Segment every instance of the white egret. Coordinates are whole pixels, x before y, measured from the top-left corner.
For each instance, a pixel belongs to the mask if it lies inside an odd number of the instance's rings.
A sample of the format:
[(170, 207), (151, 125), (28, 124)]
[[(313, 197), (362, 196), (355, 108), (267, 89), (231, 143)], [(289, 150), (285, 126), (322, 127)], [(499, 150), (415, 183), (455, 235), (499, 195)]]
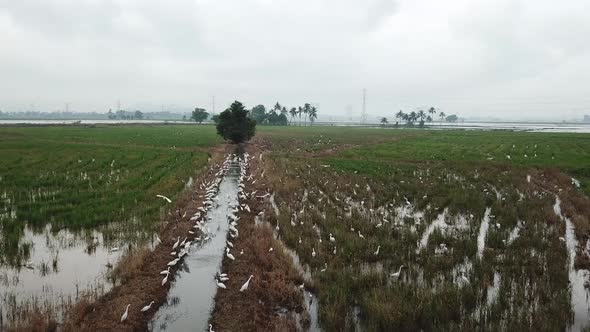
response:
[(230, 249), (228, 248), (226, 248), (226, 257), (232, 260), (235, 260), (235, 257), (230, 253)]
[(325, 272), (327, 269), (327, 264), (326, 262), (324, 268), (321, 269), (320, 272)]
[(178, 237), (177, 240), (173, 245), (172, 249), (175, 250), (178, 246), (180, 242), (180, 237)]
[(389, 275), (397, 280), (399, 277), (401, 273), (401, 269), (405, 266), (403, 265), (401, 265), (396, 273), (391, 273), (393, 274)]
[(209, 324), (209, 332), (214, 332), (216, 331), (212, 330), (212, 326), (213, 325)]
[(175, 266), (179, 260), (179, 258), (177, 258), (173, 260), (169, 262), (168, 262), (167, 266)]
[(468, 284), (470, 283), (468, 278), (465, 275), (464, 271), (459, 272), (461, 273), (461, 280), (463, 284)]
[(242, 292), (248, 289), (250, 280), (255, 276), (251, 275), (250, 276), (246, 282), (244, 283), (240, 289), (240, 292)]
[(169, 203), (173, 202), (167, 197), (162, 195), (157, 194), (156, 197), (157, 197), (161, 198), (165, 200)]
[(243, 255), (244, 253), (243, 248), (240, 252), (240, 255)]
[(150, 304), (145, 306), (139, 311), (144, 312), (145, 312), (151, 309), (151, 306), (156, 302), (152, 301), (149, 303)]
[(329, 238), (330, 242), (335, 242), (335, 238), (333, 236), (331, 232), (329, 235)]
[(312, 248), (312, 258), (315, 258), (316, 256), (315, 248)]
[(273, 252), (273, 250), (274, 250), (271, 246), (268, 251), (269, 252)]
[(226, 285), (220, 281), (218, 280), (216, 283), (219, 288), (226, 289)]
[(165, 274), (167, 275), (162, 279), (161, 285), (163, 286), (167, 283), (169, 274)]
[(233, 248), (234, 247), (233, 243), (227, 240), (226, 242), (229, 247)]
[(337, 251), (337, 247), (335, 246), (333, 250), (333, 254), (336, 255)]
[(300, 245), (302, 242), (302, 240), (300, 236), (298, 242)]
[(121, 317), (120, 322), (124, 322), (128, 317), (128, 310), (130, 306), (130, 304), (127, 304), (126, 309), (122, 316)]
[(170, 273), (170, 267), (168, 267), (167, 270), (164, 270), (159, 273), (162, 275), (166, 275)]
[(380, 248), (380, 244), (377, 249), (374, 253), (375, 257), (376, 256), (379, 254)]
[(115, 252), (119, 250), (119, 248), (117, 247), (112, 247), (111, 249), (110, 247), (110, 252)]
[(299, 286), (298, 287), (299, 290), (304, 290), (305, 286), (305, 284), (303, 283)]
[(363, 238), (365, 238), (364, 235), (363, 236), (359, 230), (358, 233), (359, 238), (365, 239)]

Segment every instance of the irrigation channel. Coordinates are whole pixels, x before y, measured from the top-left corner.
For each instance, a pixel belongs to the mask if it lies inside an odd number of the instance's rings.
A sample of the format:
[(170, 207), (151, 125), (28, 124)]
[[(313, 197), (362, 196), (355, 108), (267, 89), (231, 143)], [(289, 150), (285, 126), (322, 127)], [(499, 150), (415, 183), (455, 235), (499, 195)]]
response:
[(205, 330), (208, 326), (208, 321), (213, 303), (214, 296), (217, 289), (216, 278), (225, 252), (226, 240), (229, 228), (228, 216), (233, 214), (234, 209), (238, 204), (238, 189), (240, 170), (240, 164), (237, 156), (228, 160), (225, 166), (225, 175), (221, 181), (212, 207), (204, 217), (205, 222), (201, 228), (203, 232), (200, 241), (194, 241), (185, 259), (176, 274), (175, 279), (170, 289), (166, 304), (160, 307), (150, 324), (150, 331), (176, 331)]

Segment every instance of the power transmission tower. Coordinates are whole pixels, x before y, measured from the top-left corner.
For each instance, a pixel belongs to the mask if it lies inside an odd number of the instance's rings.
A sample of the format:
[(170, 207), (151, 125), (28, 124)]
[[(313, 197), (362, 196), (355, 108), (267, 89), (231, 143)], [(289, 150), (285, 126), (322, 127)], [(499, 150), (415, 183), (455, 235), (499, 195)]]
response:
[(367, 89), (363, 88), (362, 102), (362, 106), (361, 123), (364, 124), (365, 124), (367, 116), (366, 109), (366, 90)]

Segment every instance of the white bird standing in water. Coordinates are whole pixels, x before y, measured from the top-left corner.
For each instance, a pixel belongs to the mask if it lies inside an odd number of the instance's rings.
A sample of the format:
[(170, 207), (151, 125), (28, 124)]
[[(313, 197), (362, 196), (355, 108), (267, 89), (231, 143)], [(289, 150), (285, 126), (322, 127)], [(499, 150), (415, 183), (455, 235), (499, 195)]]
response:
[(162, 275), (166, 275), (170, 273), (170, 267), (168, 267), (167, 270), (164, 270), (159, 273)]
[(151, 301), (149, 305), (145, 306), (139, 311), (144, 312), (145, 312), (151, 309), (151, 306), (156, 302), (152, 301)]
[(165, 274), (167, 275), (162, 279), (161, 285), (163, 286), (167, 283), (169, 274)]
[(213, 325), (209, 324), (209, 332), (214, 332), (216, 331), (212, 330), (212, 326)]
[(361, 233), (359, 230), (358, 233), (359, 238), (365, 239), (363, 238), (365, 238)]
[(124, 322), (128, 317), (128, 310), (130, 306), (130, 304), (127, 304), (126, 309), (122, 316), (121, 315), (121, 319), (120, 322)]
[(380, 244), (377, 249), (374, 253), (375, 257), (376, 256), (379, 254), (380, 248)]
[(165, 200), (169, 203), (173, 202), (167, 197), (162, 195), (157, 194), (156, 197), (157, 197), (161, 198)]
[(250, 280), (255, 276), (251, 275), (250, 276), (246, 282), (244, 283), (240, 289), (240, 292), (242, 292), (248, 289)]
[(316, 257), (316, 253), (314, 248), (312, 248), (312, 258), (315, 258)]
[(330, 242), (335, 242), (335, 238), (333, 236), (331, 232), (329, 235), (329, 238)]
[(397, 280), (399, 277), (401, 273), (401, 269), (405, 266), (403, 265), (401, 265), (396, 273), (391, 273), (393, 274), (389, 275)]
[(327, 264), (326, 262), (324, 268), (319, 271), (321, 272), (325, 272), (327, 269)]
[(173, 245), (172, 249), (175, 250), (178, 246), (180, 242), (180, 237), (178, 237), (177, 240)]

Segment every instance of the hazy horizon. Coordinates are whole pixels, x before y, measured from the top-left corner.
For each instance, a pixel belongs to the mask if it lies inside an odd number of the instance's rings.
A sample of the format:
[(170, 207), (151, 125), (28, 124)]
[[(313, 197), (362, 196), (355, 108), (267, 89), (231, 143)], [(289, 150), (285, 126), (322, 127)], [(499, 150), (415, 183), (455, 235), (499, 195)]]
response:
[(360, 118), (363, 88), (367, 89), (366, 109), (370, 119), (381, 116), (392, 117), (399, 110), (409, 111), (433, 107), (466, 118), (493, 118), (509, 120), (581, 120), (584, 114), (590, 114), (590, 97), (586, 92), (590, 74), (590, 45), (585, 41), (590, 34), (589, 1), (573, 0), (558, 5), (549, 1), (495, 1), (373, 0), (360, 3), (353, 1), (301, 1), (295, 2), (262, 0), (228, 1), (182, 1), (171, 3), (152, 1), (0, 1), (0, 72), (0, 111), (51, 111), (68, 109), (77, 112), (106, 112), (120, 101), (122, 109), (149, 111), (203, 107), (211, 112), (214, 95), (216, 112), (223, 110), (234, 100), (240, 100), (249, 108), (257, 104), (272, 105), (277, 101), (289, 107), (309, 102), (319, 105), (318, 121), (333, 116)]

